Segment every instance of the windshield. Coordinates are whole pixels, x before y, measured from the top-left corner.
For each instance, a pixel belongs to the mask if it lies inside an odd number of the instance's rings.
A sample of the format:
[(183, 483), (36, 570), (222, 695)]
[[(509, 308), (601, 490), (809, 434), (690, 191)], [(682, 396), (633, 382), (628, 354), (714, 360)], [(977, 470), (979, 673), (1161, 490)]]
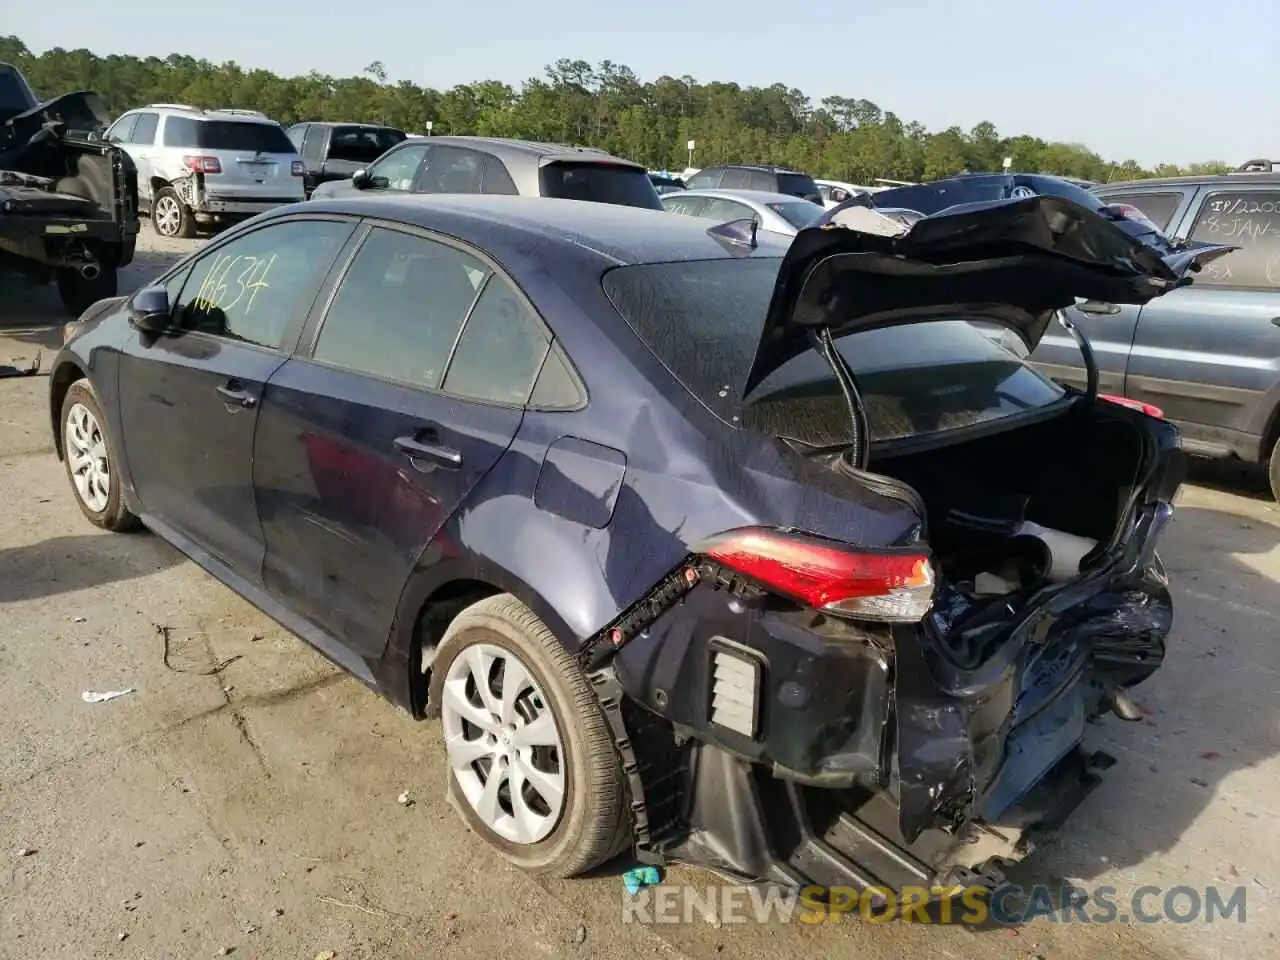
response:
[[(820, 445), (844, 442), (849, 438), (849, 417), (837, 385), (824, 361), (812, 351), (791, 360), (764, 380), (745, 406), (740, 395), (760, 337), (781, 259), (760, 257), (637, 265), (612, 269), (602, 278), (605, 293), (637, 336), (690, 393), (726, 422), (744, 421), (751, 428)], [(1063, 389), (1031, 368), (967, 320), (958, 318), (852, 333), (836, 342), (856, 376), (867, 410), (873, 440), (896, 439), (985, 422), (1054, 403), (1064, 395)]]
[(170, 116), (165, 121), (163, 140), (164, 146), (192, 147), (210, 150), (230, 150), (253, 153), (296, 154), (295, 149), (283, 129), (278, 124), (270, 123), (204, 120), (200, 121), (188, 117)]
[(816, 218), (824, 213), (824, 209), (809, 201), (802, 200), (791, 202), (767, 203), (768, 208), (781, 216), (789, 223), (798, 228), (803, 228), (811, 224)]
[(557, 162), (544, 167), (541, 172), (543, 196), (607, 203), (659, 210), (663, 208), (653, 184), (645, 170), (603, 163), (574, 163)]

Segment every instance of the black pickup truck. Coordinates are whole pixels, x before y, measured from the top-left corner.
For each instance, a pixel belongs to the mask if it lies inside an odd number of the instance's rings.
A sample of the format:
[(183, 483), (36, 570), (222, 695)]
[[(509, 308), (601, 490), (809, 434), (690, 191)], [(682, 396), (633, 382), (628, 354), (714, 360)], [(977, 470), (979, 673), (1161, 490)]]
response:
[(308, 199), (318, 184), (330, 181), (350, 179), (357, 171), (368, 166), (385, 152), (406, 139), (408, 134), (397, 128), (376, 124), (306, 121), (295, 124), (286, 132), (305, 163), (304, 186)]
[(97, 138), (108, 117), (99, 95), (88, 91), (72, 92), (40, 103), (21, 73), (11, 64), (0, 63), (0, 268), (32, 283), (56, 282), (63, 305), (76, 316), (97, 300), (117, 294), (117, 270), (133, 260), (138, 229), (136, 167), (125, 152)]

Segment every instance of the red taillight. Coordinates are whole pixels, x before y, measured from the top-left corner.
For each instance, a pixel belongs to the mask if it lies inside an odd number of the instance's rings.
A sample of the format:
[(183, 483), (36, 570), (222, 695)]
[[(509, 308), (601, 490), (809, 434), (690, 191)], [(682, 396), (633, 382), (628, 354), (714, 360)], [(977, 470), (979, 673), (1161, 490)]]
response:
[(217, 157), (211, 156), (188, 155), (183, 157), (183, 165), (194, 172), (209, 174), (218, 174), (222, 172), (220, 162)]
[(831, 545), (806, 537), (789, 535), (760, 527), (733, 531), (712, 539), (703, 549), (705, 555), (769, 589), (824, 612), (884, 621), (915, 622), (923, 618), (933, 602), (934, 574), (928, 555), (918, 551), (870, 551)]
[(305, 166), (303, 162), (304, 161), (296, 160), (291, 162), (291, 175), (300, 177), (305, 174)]
[(1122, 406), (1140, 411), (1147, 415), (1157, 419), (1164, 419), (1163, 410), (1157, 406), (1144, 402), (1124, 397), (1113, 395), (1099, 395), (1099, 399)]

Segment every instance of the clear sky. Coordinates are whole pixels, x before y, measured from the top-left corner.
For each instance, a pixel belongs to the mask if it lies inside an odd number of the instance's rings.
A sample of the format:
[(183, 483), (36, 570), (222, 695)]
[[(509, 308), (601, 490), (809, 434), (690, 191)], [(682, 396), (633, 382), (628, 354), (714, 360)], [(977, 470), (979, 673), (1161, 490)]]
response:
[(88, 47), (95, 52), (163, 56), (173, 52), (287, 73), (357, 74), (374, 59), (383, 61), (391, 77), (440, 88), (484, 78), (519, 83), (560, 57), (627, 64), (646, 81), (664, 73), (762, 86), (780, 81), (817, 99), (831, 94), (865, 98), (933, 130), (991, 120), (1002, 134), (1030, 133), (1046, 139), (1083, 142), (1111, 160), (1135, 159), (1146, 165), (1216, 159), (1234, 163), (1280, 153), (1280, 0), (1129, 0), (908, 0), (853, 3), (833, 0), (659, 0), (643, 3), (614, 0), (460, 0), (361, 2), (357, 0), (220, 0), (206, 4), (148, 0), (62, 0), (37, 5), (29, 0), (0, 0), (0, 32), (17, 34), (33, 49)]

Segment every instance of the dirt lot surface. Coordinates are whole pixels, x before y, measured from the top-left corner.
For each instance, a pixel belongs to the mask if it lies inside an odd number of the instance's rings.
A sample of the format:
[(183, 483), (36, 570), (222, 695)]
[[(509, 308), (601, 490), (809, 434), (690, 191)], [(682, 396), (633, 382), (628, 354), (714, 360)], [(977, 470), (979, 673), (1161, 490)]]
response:
[[(470, 836), (443, 800), (444, 765), (437, 724), (414, 722), (338, 670), (151, 535), (101, 535), (81, 519), (49, 442), (44, 377), (0, 382), (0, 649), (0, 958), (317, 958), (496, 957), (577, 957), (1068, 958), (1264, 957), (1280, 955), (1275, 899), (1280, 880), (1280, 603), (1280, 516), (1255, 477), (1216, 470), (1186, 488), (1162, 552), (1176, 586), (1177, 618), (1167, 667), (1138, 691), (1144, 722), (1100, 724), (1094, 739), (1121, 760), (1061, 836), (1026, 864), (1020, 879), (1114, 886), (1120, 902), (1141, 885), (1245, 888), (1247, 922), (1085, 925), (1040, 919), (1018, 930), (847, 922), (834, 926), (693, 923), (653, 926), (624, 923), (619, 863), (577, 882), (541, 882), (511, 869)], [(52, 288), (26, 292), (5, 280), (0, 296), (0, 363), (56, 343), (61, 318)], [(147, 230), (124, 285), (135, 287), (194, 244), (161, 242)], [(667, 881), (706, 887), (714, 879), (697, 871), (675, 869)], [(81, 692), (135, 690), (109, 703), (85, 703)]]

